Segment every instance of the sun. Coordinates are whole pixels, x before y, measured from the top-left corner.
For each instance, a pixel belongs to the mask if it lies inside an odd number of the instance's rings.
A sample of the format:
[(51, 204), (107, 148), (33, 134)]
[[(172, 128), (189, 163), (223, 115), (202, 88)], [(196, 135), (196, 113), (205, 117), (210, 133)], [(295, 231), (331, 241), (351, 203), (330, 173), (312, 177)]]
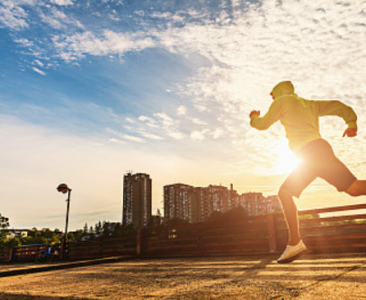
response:
[(275, 170), (277, 174), (282, 174), (289, 173), (295, 169), (299, 164), (301, 160), (295, 156), (295, 155), (289, 148), (287, 141), (286, 142), (285, 140), (280, 143), (276, 149), (277, 155), (277, 159), (275, 165)]

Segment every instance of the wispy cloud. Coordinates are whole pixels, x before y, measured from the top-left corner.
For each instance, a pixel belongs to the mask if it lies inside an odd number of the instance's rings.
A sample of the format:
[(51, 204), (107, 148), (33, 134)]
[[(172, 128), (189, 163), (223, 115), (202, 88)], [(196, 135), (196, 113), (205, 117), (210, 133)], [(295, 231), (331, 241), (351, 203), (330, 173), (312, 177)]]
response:
[(23, 8), (19, 6), (14, 5), (11, 1), (4, 1), (0, 7), (0, 26), (2, 25), (1, 24), (6, 27), (16, 30), (20, 30), (21, 29), (26, 28), (29, 26), (26, 20), (27, 16), (27, 14)]
[(15, 42), (20, 44), (24, 47), (30, 47), (34, 45), (33, 41), (31, 41), (25, 38), (19, 38), (21, 39), (16, 39), (14, 40)]
[(182, 105), (178, 107), (177, 112), (178, 115), (185, 115), (187, 110), (186, 111), (186, 107)]
[(140, 134), (145, 137), (149, 139), (156, 140), (162, 140), (165, 139), (160, 136), (146, 132), (142, 131), (140, 131)]
[(215, 130), (213, 134), (213, 138), (216, 139), (220, 138), (223, 134), (223, 130), (219, 128)]
[(204, 134), (201, 132), (197, 131), (193, 131), (190, 136), (193, 140), (204, 140), (205, 138)]
[(196, 118), (192, 118), (192, 122), (195, 124), (200, 125), (205, 125), (208, 124), (204, 121), (200, 119)]
[(146, 48), (153, 47), (155, 44), (151, 38), (145, 36), (140, 33), (128, 34), (114, 32), (110, 30), (105, 30), (102, 34), (98, 34), (88, 31), (71, 35), (62, 35), (53, 37), (53, 41), (56, 48), (59, 53), (59, 57), (67, 61), (83, 58), (85, 55), (102, 56), (113, 54), (122, 54), (128, 51), (139, 51)]
[(136, 136), (129, 135), (124, 133), (118, 132), (110, 128), (107, 128), (106, 130), (107, 132), (112, 134), (124, 140), (126, 140), (134, 142), (142, 143), (146, 142), (141, 138)]
[(31, 68), (37, 73), (44, 76), (47, 74), (45, 72), (35, 67)]
[(54, 8), (51, 8), (49, 12), (46, 13), (42, 11), (38, 14), (43, 22), (47, 24), (51, 27), (55, 29), (68, 29), (66, 28), (70, 25), (80, 28), (83, 28), (83, 26), (80, 22), (69, 17), (62, 11), (58, 9)]
[[(179, 139), (190, 136), (184, 132), (200, 131), (200, 126), (206, 125), (211, 128), (220, 128), (219, 132), (213, 129), (205, 138), (219, 139), (227, 135), (237, 141), (248, 137), (249, 126), (245, 120), (247, 112), (255, 108), (266, 109), (270, 103), (268, 92), (276, 82), (285, 78), (293, 80), (299, 92), (305, 96), (315, 95), (326, 98), (336, 95), (341, 98), (347, 98), (351, 105), (357, 106), (359, 102), (358, 95), (363, 93), (360, 79), (365, 72), (364, 52), (361, 40), (365, 30), (361, 0), (347, 6), (330, 0), (317, 3), (302, 1), (277, 5), (272, 1), (241, 5), (234, 1), (230, 7), (223, 3), (215, 14), (215, 18), (210, 18), (209, 10), (190, 9), (172, 12), (162, 11), (135, 11), (136, 20), (145, 26), (147, 18), (159, 19), (168, 26), (152, 26), (143, 31), (130, 29), (119, 32), (111, 29), (93, 30), (90, 26), (75, 33), (61, 33), (52, 37), (52, 43), (57, 57), (68, 62), (81, 60), (87, 56), (107, 56), (129, 52), (136, 52), (149, 48), (160, 48), (186, 57), (190, 55), (199, 55), (210, 62), (182, 83), (178, 96), (190, 102), (198, 112), (197, 116), (179, 120), (173, 119), (165, 113), (152, 113), (150, 117), (141, 116), (140, 120), (152, 130), (163, 128), (168, 136)], [(70, 20), (63, 11), (53, 7), (40, 17), (52, 27), (61, 29), (66, 20)], [(176, 110), (177, 116), (182, 117), (187, 113), (186, 105), (181, 105)], [(13, 7), (19, 9), (19, 18), (26, 23), (27, 15), (20, 5)], [(52, 2), (58, 5), (71, 5), (72, 1), (60, 1)], [(30, 47), (33, 42), (24, 38), (22, 45)], [(274, 137), (281, 136), (273, 130), (268, 133)], [(78, 26), (75, 19), (73, 24), (69, 21), (69, 25)], [(12, 6), (8, 3), (5, 7), (9, 10)], [(264, 141), (270, 149), (270, 141)], [(184, 26), (173, 22), (184, 22)], [(189, 127), (187, 122), (194, 122)], [(322, 80), (314, 80), (315, 76)], [(149, 132), (158, 136), (156, 132)]]
[(132, 119), (128, 117), (124, 119), (126, 120), (125, 121), (129, 123), (134, 123), (136, 122)]
[(38, 66), (43, 67), (44, 65), (41, 61), (37, 60), (34, 61)]
[[(94, 181), (101, 180), (105, 189), (113, 188), (106, 180), (114, 180), (119, 189), (108, 197), (120, 200), (120, 188), (121, 168), (157, 172), (156, 180), (161, 180), (156, 199), (161, 200), (161, 185), (168, 183), (172, 178), (189, 183), (193, 179), (203, 185), (227, 179), (241, 181), (264, 180), (263, 174), (270, 176), (278, 173), (277, 165), (285, 149), (284, 130), (278, 123), (266, 132), (258, 132), (250, 127), (248, 115), (252, 109), (260, 109), (264, 113), (272, 102), (268, 94), (274, 84), (284, 79), (292, 79), (300, 96), (315, 98), (338, 98), (355, 108), (359, 116), (360, 129), (366, 126), (364, 98), (366, 70), (365, 27), (365, 1), (339, 2), (334, 0), (310, 1), (223, 1), (218, 5), (204, 1), (183, 1), (178, 10), (163, 2), (139, 1), (139, 6), (129, 6), (123, 1), (96, 1), (88, 6), (82, 1), (61, 0), (41, 1), (32, 0), (4, 1), (0, 3), (0, 26), (16, 44), (12, 54), (23, 66), (28, 62), (29, 73), (49, 74), (82, 84), (87, 80), (96, 94), (89, 93), (85, 84), (78, 92), (65, 88), (64, 95), (55, 98), (63, 104), (53, 104), (60, 116), (50, 110), (37, 111), (35, 107), (19, 104), (16, 110), (7, 102), (0, 105), (8, 107), (7, 113), (30, 119), (28, 109), (36, 113), (38, 120), (52, 119), (52, 129), (66, 128), (77, 135), (88, 131), (89, 139), (66, 135), (66, 146), (57, 141), (52, 131), (10, 121), (2, 124), (1, 133), (5, 135), (6, 156), (2, 153), (2, 166), (6, 166), (6, 176), (1, 177), (7, 188), (24, 171), (23, 186), (32, 186), (32, 172), (37, 169), (37, 182), (52, 172), (55, 183), (42, 181), (42, 191), (70, 177), (83, 191), (78, 198), (84, 205), (101, 200), (86, 191), (91, 186), (100, 186)], [(358, 139), (346, 140), (339, 136), (345, 126), (342, 120), (333, 117), (320, 120), (323, 136), (330, 140), (336, 152), (358, 176), (366, 176), (364, 165), (365, 139), (360, 132)], [(24, 194), (8, 190), (4, 198), (27, 198)], [(87, 144), (95, 138), (95, 133), (99, 147)], [(73, 117), (61, 123), (62, 118), (71, 113)], [(55, 89), (55, 95), (62, 89), (62, 82)], [(276, 177), (273, 185), (280, 185), (280, 178)], [(109, 174), (107, 179), (101, 178), (98, 174)], [(141, 85), (133, 86), (142, 76)], [(32, 194), (32, 200), (40, 195)]]
[(50, 2), (56, 4), (60, 6), (66, 6), (75, 4), (73, 2), (73, 0), (50, 0)]

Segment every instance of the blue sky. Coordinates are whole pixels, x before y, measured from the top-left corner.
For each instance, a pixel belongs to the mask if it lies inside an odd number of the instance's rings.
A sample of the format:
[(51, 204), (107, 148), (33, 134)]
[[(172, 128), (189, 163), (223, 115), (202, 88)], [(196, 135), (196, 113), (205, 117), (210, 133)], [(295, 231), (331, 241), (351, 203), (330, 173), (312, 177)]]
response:
[[(366, 33), (365, 19), (366, 5), (364, 1), (254, 1), (152, 1), (0, 0), (0, 115), (2, 204), (0, 213), (9, 217), (13, 227), (63, 227), (65, 204), (62, 197), (55, 189), (60, 182), (67, 182), (73, 190), (71, 228), (82, 228), (85, 222), (93, 224), (100, 220), (119, 221), (121, 217), (121, 179), (126, 170), (150, 173), (153, 180), (153, 211), (162, 207), (163, 185), (179, 182), (200, 186), (233, 183), (239, 192), (258, 191), (273, 195), (292, 166), (293, 157), (287, 146), (283, 130), (278, 123), (265, 133), (256, 131), (248, 125), (248, 113), (253, 109), (266, 110), (272, 101), (268, 93), (278, 81), (291, 79), (301, 97), (317, 99), (340, 99), (354, 108), (359, 117), (360, 134), (357, 139), (347, 140), (341, 138), (345, 125), (341, 119), (324, 118), (321, 122), (323, 136), (331, 142), (337, 153), (359, 177), (365, 177), (364, 164), (365, 138), (362, 129), (366, 122), (363, 116), (366, 90), (364, 80), (366, 73), (365, 51)], [(328, 206), (365, 201), (336, 193), (333, 188), (316, 181), (298, 202), (301, 208)]]

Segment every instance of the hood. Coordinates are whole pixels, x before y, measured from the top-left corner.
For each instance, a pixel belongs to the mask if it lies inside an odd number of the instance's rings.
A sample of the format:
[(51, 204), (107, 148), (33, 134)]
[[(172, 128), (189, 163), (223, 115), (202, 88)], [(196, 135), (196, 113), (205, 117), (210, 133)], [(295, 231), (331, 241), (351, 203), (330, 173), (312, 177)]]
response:
[(294, 87), (291, 81), (283, 81), (279, 83), (272, 89), (271, 94), (273, 94), (274, 98), (281, 97), (279, 96), (285, 95), (294, 94)]

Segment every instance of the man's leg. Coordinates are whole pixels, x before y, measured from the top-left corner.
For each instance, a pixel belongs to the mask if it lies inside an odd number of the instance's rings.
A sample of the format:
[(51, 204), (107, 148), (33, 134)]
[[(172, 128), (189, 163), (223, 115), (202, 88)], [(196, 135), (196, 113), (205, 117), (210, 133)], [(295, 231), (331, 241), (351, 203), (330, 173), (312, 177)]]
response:
[(366, 180), (357, 180), (352, 183), (352, 184), (345, 192), (351, 196), (355, 196), (353, 197), (359, 196), (366, 195)]
[(285, 218), (287, 223), (288, 231), (289, 238), (288, 243), (293, 246), (298, 244), (301, 240), (299, 231), (299, 227), (298, 212), (296, 205), (293, 200), (292, 194), (287, 190), (286, 189), (281, 187), (278, 194), (280, 200), (282, 204), (283, 209)]

